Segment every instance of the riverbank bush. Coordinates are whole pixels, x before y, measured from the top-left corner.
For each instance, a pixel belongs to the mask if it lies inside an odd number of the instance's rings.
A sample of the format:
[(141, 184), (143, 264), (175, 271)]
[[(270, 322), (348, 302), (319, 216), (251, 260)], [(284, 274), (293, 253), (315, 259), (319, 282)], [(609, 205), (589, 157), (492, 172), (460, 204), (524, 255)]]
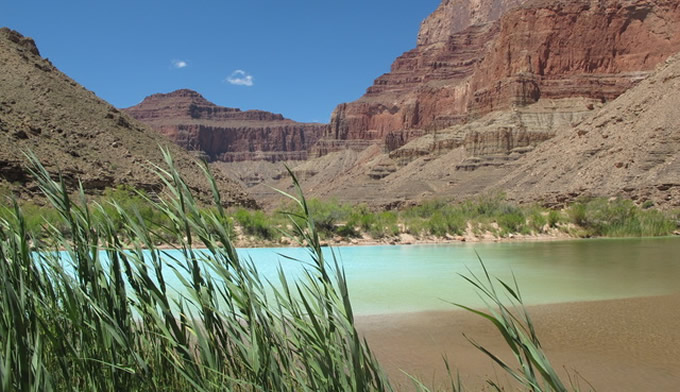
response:
[[(517, 205), (505, 200), (502, 194), (484, 196), (459, 203), (453, 203), (440, 200), (429, 201), (399, 210), (383, 211), (372, 209), (363, 204), (353, 206), (332, 200), (311, 199), (308, 203), (311, 215), (320, 236), (323, 240), (369, 237), (377, 240), (396, 237), (405, 232), (417, 238), (429, 237), (442, 238), (472, 234), (478, 236), (493, 235), (500, 238), (518, 234), (523, 235), (555, 234), (561, 232), (574, 237), (633, 237), (670, 235), (680, 227), (680, 212), (639, 207), (629, 200), (611, 200), (600, 198), (577, 201), (563, 211), (552, 210), (536, 205)], [(299, 207), (290, 205), (269, 213), (259, 210), (237, 208), (230, 210), (231, 233), (235, 239), (246, 239), (249, 244), (275, 244), (281, 241), (281, 232), (290, 229), (290, 223), (286, 214), (300, 215)], [(93, 211), (93, 220), (101, 220), (100, 210), (109, 215), (115, 210), (114, 205), (133, 215), (139, 215), (146, 225), (156, 227), (156, 234), (164, 240), (169, 240), (167, 227), (171, 223), (153, 208), (151, 197), (142, 191), (124, 187), (106, 190), (100, 197), (90, 198), (89, 204)], [(22, 204), (28, 232), (38, 235), (46, 225), (51, 224), (68, 236), (68, 231), (53, 207), (24, 202)], [(113, 221), (115, 227), (122, 228), (123, 220)], [(0, 209), (0, 216), (6, 216), (8, 212)], [(294, 218), (300, 225), (302, 219)], [(199, 210), (212, 208), (203, 206)]]
[(270, 217), (260, 210), (251, 210), (243, 208), (237, 208), (233, 215), (235, 220), (246, 235), (253, 236), (260, 239), (273, 241), (279, 234), (271, 221)]
[(657, 210), (640, 208), (631, 201), (620, 199), (610, 200), (600, 198), (580, 201), (569, 207), (568, 214), (571, 222), (581, 230), (581, 236), (588, 237), (600, 236), (605, 237), (637, 237), (669, 235), (678, 228), (677, 222), (673, 217), (673, 213), (664, 213)]

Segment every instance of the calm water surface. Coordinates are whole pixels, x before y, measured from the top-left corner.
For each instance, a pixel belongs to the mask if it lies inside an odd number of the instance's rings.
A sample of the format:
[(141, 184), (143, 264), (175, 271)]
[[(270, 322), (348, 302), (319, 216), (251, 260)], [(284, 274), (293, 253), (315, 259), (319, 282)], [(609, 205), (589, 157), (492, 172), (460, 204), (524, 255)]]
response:
[[(481, 277), (482, 271), (477, 255), (482, 259), (491, 274), (511, 283), (515, 275), (526, 304), (543, 304), (671, 294), (680, 291), (680, 238), (575, 240), (565, 241), (501, 243), (468, 243), (437, 245), (378, 246), (337, 247), (334, 251), (347, 276), (351, 299), (357, 314), (379, 314), (454, 309), (453, 302), (471, 306), (484, 306), (474, 290), (460, 275), (474, 273)], [(242, 256), (252, 258), (262, 276), (274, 282), (278, 282), (278, 269), (280, 265), (290, 282), (301, 276), (304, 267), (302, 263), (290, 260), (284, 256), (310, 261), (307, 250), (298, 248), (257, 248), (238, 250)], [(174, 274), (166, 269), (166, 282), (178, 290), (182, 285)], [(182, 258), (178, 251), (163, 251), (170, 257)]]
[[(450, 245), (342, 247), (334, 248), (346, 271), (353, 303), (358, 314), (392, 313), (451, 309), (450, 301), (479, 307), (481, 302), (469, 284), (463, 281), (459, 274), (482, 273), (475, 252), (480, 255), (491, 274), (512, 281), (512, 273), (516, 276), (526, 303), (537, 304), (659, 295), (680, 291), (680, 238), (658, 238), (654, 239), (609, 239), (538, 242), (454, 244)], [(276, 279), (276, 268), (280, 263), (289, 277), (299, 276), (301, 266), (278, 255), (305, 258), (306, 250), (294, 248), (241, 249), (241, 254), (252, 258), (265, 276)]]

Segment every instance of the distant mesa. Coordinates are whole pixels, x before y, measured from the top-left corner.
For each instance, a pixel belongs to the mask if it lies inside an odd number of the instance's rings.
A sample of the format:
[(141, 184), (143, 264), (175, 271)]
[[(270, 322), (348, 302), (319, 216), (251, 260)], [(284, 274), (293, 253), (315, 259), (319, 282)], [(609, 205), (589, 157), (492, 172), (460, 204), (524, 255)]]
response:
[[(163, 166), (163, 159), (159, 147), (164, 145), (173, 154), (179, 170), (199, 198), (207, 202), (212, 200), (210, 185), (205, 179), (193, 156), (136, 120), (112, 106), (78, 84), (41, 57), (33, 40), (7, 28), (0, 28), (0, 122), (0, 186), (11, 190), (22, 198), (38, 197), (38, 189), (28, 172), (23, 152), (32, 151), (42, 160), (48, 170), (55, 175), (60, 172), (67, 184), (73, 187), (81, 181), (87, 193), (96, 194), (107, 188), (123, 184), (149, 191), (160, 191), (165, 187), (158, 177), (150, 172), (149, 163)], [(234, 180), (217, 171), (216, 178), (225, 203), (254, 206), (254, 202)]]
[(301, 123), (285, 118), (281, 115), (259, 110), (251, 110), (243, 111), (239, 109), (219, 106), (207, 100), (197, 92), (186, 88), (165, 94), (154, 94), (145, 98), (140, 104), (122, 110), (138, 120), (146, 124), (188, 150), (198, 151), (210, 160), (227, 162), (261, 160), (272, 161), (270, 162), (307, 159), (308, 150), (324, 132), (326, 124)]

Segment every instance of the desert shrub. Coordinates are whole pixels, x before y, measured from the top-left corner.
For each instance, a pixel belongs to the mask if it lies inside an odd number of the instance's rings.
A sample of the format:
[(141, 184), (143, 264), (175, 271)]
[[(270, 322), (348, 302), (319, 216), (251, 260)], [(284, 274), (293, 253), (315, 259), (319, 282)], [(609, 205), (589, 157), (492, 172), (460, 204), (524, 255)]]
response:
[(384, 211), (378, 213), (374, 226), (369, 230), (369, 234), (375, 238), (380, 238), (388, 236), (395, 236), (399, 234), (400, 230), (398, 226), (398, 214), (393, 211)]
[(355, 227), (347, 224), (344, 224), (337, 227), (336, 226), (335, 233), (338, 235), (345, 238), (356, 238), (360, 237), (360, 233), (357, 231)]
[(425, 226), (430, 234), (442, 237), (448, 234), (455, 235), (460, 235), (464, 233), (467, 221), (460, 211), (454, 208), (444, 208), (435, 212), (434, 212), (430, 218), (425, 221)]
[(462, 209), (469, 218), (478, 218), (482, 217), (495, 218), (501, 215), (512, 212), (515, 207), (505, 201), (505, 196), (502, 194), (487, 194), (479, 197), (477, 199), (469, 200), (462, 204)]
[(368, 234), (375, 239), (398, 235), (400, 231), (398, 224), (399, 216), (397, 212), (393, 211), (372, 212), (365, 204), (361, 204), (354, 207), (348, 219), (346, 226), (357, 227), (363, 232)]
[(543, 233), (545, 227), (548, 223), (548, 217), (549, 213), (545, 213), (543, 209), (536, 207), (531, 207), (527, 213), (528, 217), (528, 229), (537, 233)]
[(359, 227), (360, 230), (364, 232), (368, 232), (375, 223), (377, 218), (375, 212), (371, 211), (369, 207), (365, 204), (359, 204), (354, 206), (351, 211), (347, 221), (347, 226)]
[(434, 215), (435, 213), (440, 212), (444, 209), (451, 208), (449, 204), (442, 200), (433, 200), (429, 201), (426, 201), (419, 205), (413, 206), (406, 209), (401, 213), (402, 218), (407, 219), (420, 218), (424, 219), (428, 219)]
[(499, 226), (503, 235), (514, 233), (521, 233), (525, 234), (528, 233), (526, 222), (526, 218), (522, 210), (515, 207), (516, 208), (509, 209), (505, 212), (499, 215), (495, 218), (497, 223)]
[(245, 234), (257, 237), (258, 238), (266, 240), (272, 240), (276, 238), (279, 232), (273, 226), (271, 220), (262, 210), (251, 210), (243, 208), (239, 208), (234, 212), (233, 217)]
[(310, 199), (308, 203), (309, 211), (316, 226), (322, 236), (327, 236), (336, 234), (340, 224), (347, 221), (352, 212), (352, 207), (348, 205), (339, 203), (335, 200), (322, 201), (318, 199)]
[(586, 208), (586, 204), (582, 202), (577, 202), (570, 206), (567, 212), (570, 222), (578, 226), (585, 227), (588, 225), (588, 220)]
[[(67, 227), (56, 210), (50, 206), (43, 206), (30, 202), (24, 202), (20, 204), (27, 233), (34, 237), (39, 238), (45, 235), (47, 230), (50, 226), (63, 234), (68, 234)], [(13, 211), (12, 202), (7, 199), (7, 203), (0, 203), (0, 218), (7, 218), (13, 215)]]
[(563, 220), (562, 214), (558, 211), (554, 210), (550, 210), (548, 213), (547, 224), (552, 228), (556, 228)]
[(571, 222), (579, 226), (583, 231), (585, 236), (630, 237), (655, 236), (671, 234), (675, 227), (673, 220), (669, 215), (657, 210), (644, 210), (636, 206), (632, 201), (620, 199), (609, 200), (600, 198), (575, 203), (569, 208), (568, 212)]

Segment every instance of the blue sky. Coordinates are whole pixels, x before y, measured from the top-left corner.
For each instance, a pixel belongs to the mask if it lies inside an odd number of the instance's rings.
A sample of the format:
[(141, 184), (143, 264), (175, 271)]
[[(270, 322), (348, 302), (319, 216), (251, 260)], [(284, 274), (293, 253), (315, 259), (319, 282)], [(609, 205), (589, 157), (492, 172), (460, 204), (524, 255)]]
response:
[(414, 47), (420, 22), (436, 8), (441, 0), (344, 0), (340, 1), (306, 0), (272, 1), (268, 0), (230, 1), (56, 1), (6, 0), (0, 2), (0, 26), (7, 26), (35, 39), (42, 55), (49, 58), (60, 70), (117, 107), (133, 106), (149, 94), (184, 88), (194, 89), (218, 105), (273, 111), (295, 120), (327, 122), (333, 109), (339, 103), (359, 98), (376, 77), (388, 71), (393, 58)]

